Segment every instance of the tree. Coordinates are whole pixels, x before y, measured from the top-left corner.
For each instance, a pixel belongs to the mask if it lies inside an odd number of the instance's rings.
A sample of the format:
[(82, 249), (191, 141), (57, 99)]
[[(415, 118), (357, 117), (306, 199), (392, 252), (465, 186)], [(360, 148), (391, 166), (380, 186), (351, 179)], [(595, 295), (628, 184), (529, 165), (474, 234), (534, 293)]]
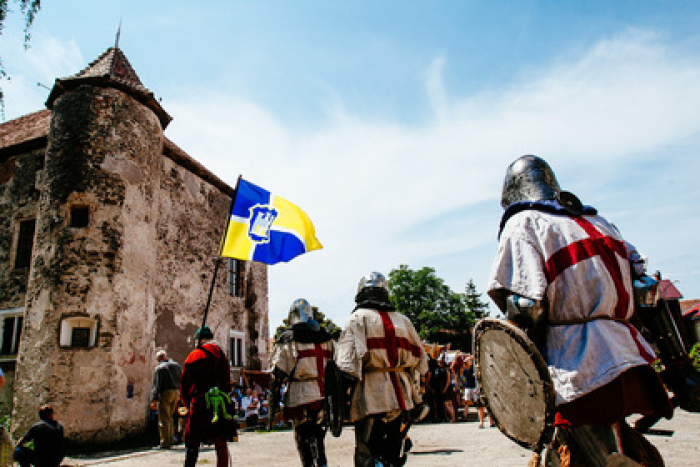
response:
[[(312, 306), (314, 317), (321, 327), (327, 331), (335, 341), (339, 338), (342, 330), (333, 321), (328, 318), (316, 307)], [(275, 340), (280, 336), (282, 332), (291, 326), (288, 316), (279, 327), (277, 327), (275, 334)]]
[(466, 351), (471, 350), (472, 329), (477, 320), (488, 315), (488, 305), (480, 300), (480, 297), (472, 280), (468, 282), (465, 293), (455, 293), (435, 273), (433, 268), (425, 267), (415, 272), (403, 264), (397, 269), (392, 270), (389, 275), (389, 284), (390, 297), (397, 310), (409, 317), (423, 340), (433, 343), (450, 344), (454, 348)]
[[(41, 0), (14, 0), (14, 3), (19, 3), (20, 13), (24, 18), (24, 45), (25, 49), (29, 47), (29, 43), (31, 38), (30, 30), (36, 16), (41, 7)], [(0, 0), (0, 35), (2, 35), (6, 20), (10, 11), (10, 0)], [(2, 56), (0, 56), (0, 81), (9, 79), (2, 60)], [(4, 94), (0, 85), (0, 114), (4, 117)]]

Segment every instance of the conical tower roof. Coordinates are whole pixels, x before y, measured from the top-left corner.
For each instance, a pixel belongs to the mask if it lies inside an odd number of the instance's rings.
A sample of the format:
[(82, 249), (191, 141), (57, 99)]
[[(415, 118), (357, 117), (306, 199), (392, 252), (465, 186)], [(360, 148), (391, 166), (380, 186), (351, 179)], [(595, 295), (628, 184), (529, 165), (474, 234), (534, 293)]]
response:
[(144, 86), (123, 52), (117, 47), (110, 47), (84, 69), (72, 76), (57, 79), (46, 103), (47, 108), (51, 109), (55, 100), (65, 93), (83, 84), (87, 84), (104, 87), (111, 87), (123, 91), (153, 110), (158, 117), (164, 130), (172, 119), (156, 100), (153, 94)]

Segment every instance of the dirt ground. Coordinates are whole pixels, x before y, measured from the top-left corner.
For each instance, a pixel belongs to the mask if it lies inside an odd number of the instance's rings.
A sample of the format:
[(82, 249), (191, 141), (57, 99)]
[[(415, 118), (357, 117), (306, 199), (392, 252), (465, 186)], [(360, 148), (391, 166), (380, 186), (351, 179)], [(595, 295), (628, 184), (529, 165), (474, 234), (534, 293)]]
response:
[[(451, 424), (422, 424), (413, 427), (410, 433), (414, 446), (407, 462), (408, 466), (439, 466), (526, 467), (532, 453), (522, 448), (501, 434), (497, 428), (478, 429), (475, 414), (470, 413), (470, 421)], [(700, 414), (691, 414), (678, 410), (671, 421), (663, 420), (653, 428), (660, 433), (646, 436), (660, 451), (667, 466), (700, 466)], [(291, 431), (268, 433), (243, 432), (237, 442), (229, 445), (233, 465), (276, 467), (300, 465)], [(178, 446), (168, 451), (153, 449), (123, 453), (105, 453), (88, 457), (66, 459), (64, 464), (74, 466), (145, 467), (182, 465), (184, 461), (184, 447)], [(339, 438), (327, 435), (326, 444), (329, 467), (353, 466), (354, 433), (352, 427), (346, 427)], [(215, 465), (215, 454), (211, 448), (202, 448), (198, 465)]]

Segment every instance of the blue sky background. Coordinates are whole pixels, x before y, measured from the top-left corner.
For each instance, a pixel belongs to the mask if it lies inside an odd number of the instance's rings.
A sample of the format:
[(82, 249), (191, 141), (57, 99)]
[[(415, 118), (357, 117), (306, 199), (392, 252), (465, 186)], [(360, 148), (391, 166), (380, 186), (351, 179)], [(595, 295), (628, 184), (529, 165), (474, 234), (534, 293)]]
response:
[(209, 2), (48, 0), (36, 18), (30, 50), (22, 49), (21, 17), (12, 13), (0, 40), (3, 62), (12, 79), (4, 82), (6, 120), (42, 108), (49, 90), (55, 78), (74, 74), (112, 45), (121, 19), (120, 45), (142, 80), (174, 118), (166, 135), (232, 186), (239, 174), (301, 206), (314, 222), (324, 249), (270, 268), (270, 317), (272, 330), (283, 320), (293, 299), (304, 297), (342, 326), (351, 310), (357, 280), (372, 269), (387, 273), (403, 263), (415, 269), (430, 265), (457, 292), (471, 279), (485, 293), (501, 212), (500, 191), (506, 166), (521, 154), (537, 153), (552, 165), (563, 188), (576, 193), (584, 203), (596, 206), (649, 260), (649, 267), (673, 280), (686, 298), (700, 298), (698, 187), (700, 135), (700, 3), (693, 1), (287, 1)]

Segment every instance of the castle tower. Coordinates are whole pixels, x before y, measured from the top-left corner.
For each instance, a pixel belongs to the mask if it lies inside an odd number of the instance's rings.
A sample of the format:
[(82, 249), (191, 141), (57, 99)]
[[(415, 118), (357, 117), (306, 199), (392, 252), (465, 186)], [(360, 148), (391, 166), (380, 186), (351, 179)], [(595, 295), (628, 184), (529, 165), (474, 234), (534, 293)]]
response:
[(38, 175), (37, 186), (41, 187), (31, 270), (27, 287), (24, 326), (17, 365), (13, 417), (14, 433), (21, 432), (35, 422), (38, 406), (48, 403), (54, 405), (59, 419), (75, 441), (101, 441), (119, 438), (144, 428), (153, 366), (157, 266), (157, 232), (158, 186), (162, 172), (163, 131), (171, 119), (139, 79), (120, 48), (110, 48), (78, 74), (56, 81), (46, 104), (52, 112), (44, 169)]

